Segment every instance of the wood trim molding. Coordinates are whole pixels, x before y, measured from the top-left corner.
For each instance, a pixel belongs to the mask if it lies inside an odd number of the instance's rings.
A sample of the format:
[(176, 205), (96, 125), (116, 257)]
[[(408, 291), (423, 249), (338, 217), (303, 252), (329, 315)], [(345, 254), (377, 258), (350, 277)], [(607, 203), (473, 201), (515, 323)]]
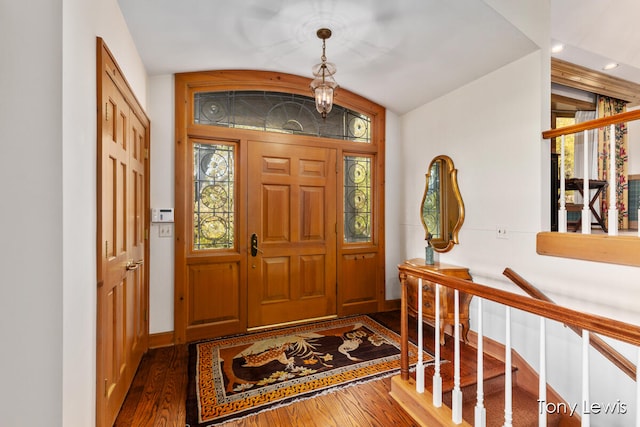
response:
[(537, 254), (599, 262), (633, 266), (640, 267), (640, 239), (636, 236), (615, 236), (572, 233), (542, 232), (537, 234)]
[(156, 348), (174, 346), (174, 332), (172, 331), (165, 332), (150, 334), (148, 343), (150, 348)]
[(557, 94), (551, 93), (551, 99), (552, 111), (557, 112), (565, 112), (572, 117), (575, 113), (576, 110), (584, 110), (589, 111), (597, 109), (595, 103), (580, 100)]
[(382, 311), (390, 311), (399, 310), (401, 306), (401, 300), (399, 299), (396, 299), (392, 300), (385, 300), (384, 305), (384, 310)]
[(551, 82), (579, 89), (598, 94), (612, 97), (626, 101), (632, 106), (640, 104), (640, 84), (635, 83), (615, 77), (561, 60), (556, 58), (551, 58)]

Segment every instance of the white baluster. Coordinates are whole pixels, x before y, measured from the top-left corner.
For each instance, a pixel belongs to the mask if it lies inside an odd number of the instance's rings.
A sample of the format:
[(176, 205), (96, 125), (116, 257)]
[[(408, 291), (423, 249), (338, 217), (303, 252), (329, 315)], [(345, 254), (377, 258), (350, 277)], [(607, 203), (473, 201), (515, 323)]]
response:
[(585, 130), (583, 136), (584, 155), (583, 158), (583, 169), (584, 173), (583, 182), (583, 206), (581, 218), (582, 222), (582, 234), (591, 234), (591, 214), (589, 206), (590, 199), (589, 180), (589, 131)]
[(442, 378), (440, 372), (441, 363), (440, 360), (440, 285), (435, 283), (435, 328), (434, 332), (435, 340), (435, 357), (434, 355), (435, 361), (434, 375), (432, 380), (433, 382), (433, 407), (442, 407)]
[(590, 410), (584, 411), (584, 409), (590, 409), (589, 384), (590, 380), (589, 375), (589, 331), (583, 329), (582, 332), (582, 398), (583, 410), (581, 422), (582, 427), (590, 427)]
[(539, 367), (539, 398), (538, 396), (539, 410), (539, 427), (547, 427), (547, 421), (546, 401), (547, 397), (546, 376), (546, 321), (544, 317), (540, 317), (540, 326), (539, 349), (540, 366)]
[(456, 424), (460, 424), (462, 421), (462, 394), (460, 386), (460, 336), (459, 301), (459, 292), (456, 288), (454, 291), (454, 369), (454, 388), (452, 392), (452, 421)]
[(616, 195), (617, 184), (616, 179), (616, 172), (615, 168), (616, 160), (615, 135), (615, 125), (611, 124), (609, 133), (610, 137), (609, 170), (609, 200), (608, 223), (608, 234), (614, 236), (618, 236), (618, 215)]
[(505, 418), (504, 427), (511, 427), (512, 425), (513, 410), (512, 403), (512, 378), (511, 345), (511, 310), (509, 306), (505, 306), (506, 310), (505, 317), (506, 324), (505, 341), (505, 410), (504, 408)]
[(477, 401), (475, 409), (474, 424), (475, 427), (486, 427), (486, 408), (484, 407), (483, 376), (483, 323), (482, 302), (482, 298), (477, 297), (478, 304), (478, 308), (477, 343)]
[(640, 427), (640, 348), (639, 346), (637, 352), (636, 375), (636, 427)]
[(560, 167), (560, 193), (559, 200), (560, 204), (558, 214), (558, 231), (563, 233), (567, 232), (567, 221), (565, 186), (565, 135), (561, 135), (561, 144)]
[(423, 279), (418, 277), (418, 284), (417, 288), (418, 298), (417, 332), (418, 354), (418, 358), (416, 366), (416, 391), (419, 393), (424, 393), (424, 374), (423, 351), (423, 301)]

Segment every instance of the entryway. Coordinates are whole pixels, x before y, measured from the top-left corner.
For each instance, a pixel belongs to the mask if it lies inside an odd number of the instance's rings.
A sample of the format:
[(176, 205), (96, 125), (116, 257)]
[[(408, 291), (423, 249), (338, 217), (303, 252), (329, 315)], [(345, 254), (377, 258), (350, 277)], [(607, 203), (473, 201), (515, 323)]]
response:
[(176, 74), (175, 213), (175, 268), (174, 343), (180, 343), (332, 317), (377, 311), (384, 308), (384, 108), (345, 90), (340, 91), (340, 102), (324, 120), (315, 110), (314, 101), (308, 94), (308, 79), (296, 76), (254, 71), (212, 71)]

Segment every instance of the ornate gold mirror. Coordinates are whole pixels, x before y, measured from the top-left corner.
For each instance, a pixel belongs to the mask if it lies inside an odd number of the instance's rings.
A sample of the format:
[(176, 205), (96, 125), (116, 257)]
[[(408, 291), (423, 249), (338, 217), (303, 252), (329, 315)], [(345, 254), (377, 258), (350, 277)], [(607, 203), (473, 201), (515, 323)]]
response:
[(446, 252), (452, 249), (453, 245), (458, 243), (458, 232), (464, 220), (464, 204), (457, 183), (457, 173), (452, 160), (447, 156), (441, 155), (434, 158), (430, 164), (426, 176), (426, 186), (421, 205), (421, 218), (425, 231), (425, 239), (429, 241), (434, 250), (438, 252)]

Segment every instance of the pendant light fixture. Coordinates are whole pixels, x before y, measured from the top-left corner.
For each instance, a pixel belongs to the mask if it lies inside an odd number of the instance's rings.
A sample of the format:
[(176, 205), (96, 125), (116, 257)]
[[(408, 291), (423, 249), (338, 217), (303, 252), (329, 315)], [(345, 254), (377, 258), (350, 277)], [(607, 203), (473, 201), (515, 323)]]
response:
[(322, 50), (321, 63), (314, 65), (312, 71), (315, 78), (310, 85), (312, 92), (314, 96), (317, 110), (321, 115), (324, 120), (331, 110), (333, 105), (334, 90), (339, 86), (333, 77), (336, 71), (336, 67), (334, 63), (327, 62), (325, 52), (326, 39), (330, 38), (332, 33), (330, 29), (322, 28), (317, 31), (318, 38), (322, 39)]

